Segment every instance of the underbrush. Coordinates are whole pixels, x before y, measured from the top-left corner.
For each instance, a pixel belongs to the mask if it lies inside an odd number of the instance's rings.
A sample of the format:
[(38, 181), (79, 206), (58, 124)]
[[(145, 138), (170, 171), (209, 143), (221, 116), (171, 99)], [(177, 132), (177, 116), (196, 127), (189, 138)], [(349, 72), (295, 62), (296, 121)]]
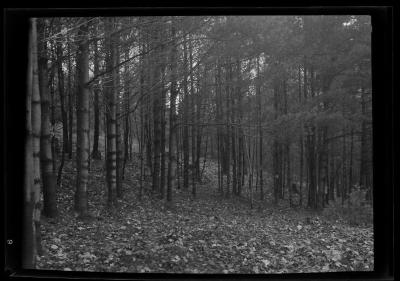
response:
[(343, 220), (347, 222), (352, 225), (371, 225), (373, 222), (373, 210), (371, 202), (366, 200), (366, 191), (360, 190), (353, 190), (349, 195), (347, 199), (338, 198), (334, 201), (330, 201), (327, 207), (323, 210), (323, 214), (327, 219), (334, 220)]

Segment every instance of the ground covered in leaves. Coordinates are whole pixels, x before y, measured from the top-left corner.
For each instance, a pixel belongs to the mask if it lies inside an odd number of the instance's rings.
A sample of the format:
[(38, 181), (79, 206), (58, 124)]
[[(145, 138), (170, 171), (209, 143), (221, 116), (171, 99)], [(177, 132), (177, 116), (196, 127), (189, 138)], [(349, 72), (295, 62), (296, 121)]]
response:
[(221, 198), (216, 194), (215, 183), (206, 167), (204, 184), (198, 184), (198, 195), (196, 199), (191, 199), (190, 192), (175, 192), (173, 205), (167, 205), (146, 191), (140, 202), (137, 197), (138, 190), (137, 169), (133, 163), (126, 169), (127, 176), (124, 182), (124, 199), (119, 201), (119, 208), (111, 212), (107, 210), (103, 167), (101, 162), (92, 164), (89, 183), (89, 204), (93, 219), (82, 221), (75, 217), (73, 210), (73, 200), (75, 177), (71, 162), (66, 162), (62, 186), (58, 188), (59, 217), (55, 220), (42, 218), (42, 242), (43, 254), (38, 259), (38, 268), (72, 271), (123, 272), (214, 273), (287, 273), (373, 270), (373, 231), (371, 226), (359, 227), (350, 226), (342, 222), (325, 221), (317, 214), (298, 209), (290, 209), (283, 206), (277, 207), (265, 202), (251, 209), (247, 200), (235, 198)]

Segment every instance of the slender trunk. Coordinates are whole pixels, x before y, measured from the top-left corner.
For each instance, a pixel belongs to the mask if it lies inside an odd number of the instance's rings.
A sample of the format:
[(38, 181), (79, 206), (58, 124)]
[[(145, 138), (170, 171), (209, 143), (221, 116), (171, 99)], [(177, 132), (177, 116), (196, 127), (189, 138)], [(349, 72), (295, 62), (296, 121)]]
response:
[(335, 198), (334, 197), (334, 190), (336, 181), (336, 177), (335, 173), (336, 169), (335, 160), (333, 152), (333, 143), (332, 143), (330, 148), (331, 154), (329, 165), (330, 168), (329, 175), (330, 178), (328, 186), (328, 198), (327, 203), (332, 200), (332, 202)]
[[(141, 100), (140, 101), (140, 129), (139, 146), (140, 168), (139, 189), (139, 200), (142, 200), (143, 187), (144, 167), (144, 140), (145, 128), (144, 115), (145, 105), (143, 96), (144, 94), (144, 62), (142, 58), (140, 61), (140, 78), (139, 83), (140, 83), (139, 87)], [(141, 48), (143, 52), (144, 47), (143, 44)]]
[[(176, 156), (177, 178), (177, 189), (180, 190), (181, 188), (182, 167), (181, 146), (181, 139), (182, 139), (181, 135), (182, 127), (178, 127), (174, 130), (176, 130)], [(177, 115), (175, 115), (175, 122), (178, 118)]]
[(184, 90), (183, 103), (183, 124), (184, 122), (183, 131), (183, 141), (182, 139), (183, 145), (183, 186), (186, 191), (189, 187), (189, 140), (188, 119), (189, 99), (187, 81), (188, 73), (187, 42), (185, 36), (184, 49), (184, 57), (183, 66), (184, 70), (183, 86)]
[(126, 115), (124, 119), (124, 143), (123, 148), (124, 146), (124, 152), (122, 170), (122, 174), (121, 178), (125, 180), (125, 171), (126, 165), (129, 159), (129, 143), (130, 129), (129, 122), (130, 114), (126, 113), (129, 111), (130, 98), (129, 97), (129, 93), (126, 89), (124, 98), (125, 102), (125, 113)]
[[(57, 42), (56, 50), (57, 54), (57, 64), (58, 86), (58, 90), (60, 101), (60, 105), (62, 122), (63, 126), (62, 125), (63, 131), (63, 149), (67, 154), (69, 148), (68, 123), (67, 112), (65, 107), (64, 90), (64, 74), (62, 64), (63, 51), (62, 50), (62, 44), (61, 42)], [(61, 22), (59, 25), (59, 33), (61, 30)]]
[(176, 87), (177, 65), (176, 58), (177, 54), (177, 50), (175, 44), (176, 31), (175, 30), (175, 23), (173, 19), (171, 30), (171, 36), (173, 41), (171, 44), (170, 70), (171, 72), (170, 97), (169, 120), (169, 137), (168, 160), (167, 188), (166, 200), (171, 203), (172, 199), (172, 190), (175, 184), (176, 168), (176, 161), (175, 157), (177, 152), (176, 149), (176, 127), (175, 123), (176, 119), (176, 101), (177, 91)]
[(219, 193), (222, 197), (223, 194), (222, 183), (222, 179), (221, 162), (221, 157), (220, 142), (220, 137), (218, 133), (217, 134), (217, 165), (218, 183), (218, 189)]
[[(153, 161), (152, 182), (152, 186), (153, 192), (160, 192), (160, 172), (161, 150), (161, 90), (160, 88), (155, 85), (160, 82), (160, 77), (161, 71), (159, 62), (160, 58), (160, 52), (157, 48), (154, 52), (152, 60), (152, 87), (156, 86), (152, 93), (153, 119)], [(157, 46), (159, 38), (159, 30), (153, 30), (151, 31), (152, 37), (152, 47)]]
[[(252, 150), (250, 164), (249, 180), (250, 204), (251, 210), (253, 207), (253, 191), (252, 187), (254, 176), (255, 164), (257, 145), (257, 141), (255, 137), (251, 146), (252, 146), (253, 149)], [(251, 142), (251, 139), (249, 139), (249, 142)]]
[[(273, 144), (273, 170), (274, 200), (274, 204), (277, 205), (280, 197), (281, 186), (280, 181), (281, 176), (280, 161), (280, 156), (279, 149), (280, 145), (277, 138), (278, 137), (274, 137)], [(276, 120), (280, 114), (279, 109), (279, 85), (277, 80), (276, 77), (273, 83), (273, 97), (274, 115), (274, 119)]]
[[(197, 124), (196, 129), (196, 154), (197, 152), (195, 164), (196, 168), (196, 177), (199, 182), (201, 177), (200, 174), (200, 159), (201, 151), (202, 133), (202, 129)], [(201, 117), (202, 119), (201, 112), (201, 94), (199, 91), (196, 95), (196, 122), (201, 122)], [(207, 69), (205, 66), (204, 71), (204, 75), (203, 79), (205, 80), (204, 83), (206, 83), (206, 73)], [(204, 86), (202, 90), (204, 90)]]
[[(100, 160), (101, 158), (101, 153), (99, 150), (99, 145), (98, 147), (99, 142), (100, 112), (99, 99), (100, 89), (100, 85), (99, 84), (95, 86), (94, 91), (94, 136), (93, 141), (92, 158)], [(95, 40), (94, 43), (94, 76), (97, 76), (99, 73), (99, 58), (97, 40)]]
[(208, 144), (209, 140), (208, 135), (206, 137), (205, 147), (203, 159), (203, 165), (202, 169), (200, 173), (200, 177), (199, 179), (201, 182), (204, 173), (206, 161), (207, 161)]
[(303, 200), (302, 196), (303, 192), (302, 193), (303, 181), (303, 168), (304, 164), (303, 153), (304, 155), (303, 148), (304, 147), (303, 140), (303, 130), (301, 130), (299, 143), (300, 149), (300, 156), (299, 154), (300, 159), (299, 181), (299, 197), (300, 195), (299, 201), (299, 205), (302, 206), (303, 206)]
[(340, 192), (342, 200), (342, 204), (344, 204), (344, 202), (347, 197), (347, 189), (346, 191), (347, 184), (346, 169), (347, 171), (346, 162), (346, 158), (347, 160), (346, 153), (347, 153), (346, 142), (345, 129), (343, 129), (343, 133), (342, 152), (342, 177), (341, 188), (341, 192)]
[(228, 59), (227, 64), (226, 71), (225, 69), (226, 74), (225, 78), (225, 82), (226, 104), (226, 127), (225, 140), (226, 148), (224, 152), (226, 169), (226, 177), (227, 181), (226, 186), (226, 197), (230, 197), (231, 174), (231, 170), (230, 172), (231, 166), (230, 152), (231, 150), (231, 137), (230, 139), (231, 131), (231, 125), (230, 114), (231, 110), (230, 103), (230, 95), (231, 97), (230, 87), (229, 83), (230, 83), (229, 71), (230, 65), (230, 59)]
[[(221, 164), (222, 164), (222, 152), (221, 150), (222, 146), (221, 133), (221, 129), (219, 125), (217, 128), (216, 136), (217, 142), (217, 162), (218, 184), (218, 190), (220, 195), (222, 196), (223, 194), (223, 189), (222, 184), (223, 184)], [(216, 122), (219, 123), (221, 122), (221, 69), (218, 61), (217, 63), (217, 67), (216, 71), (215, 80), (216, 90), (215, 88), (216, 96), (215, 98), (216, 102)]]
[(190, 107), (191, 111), (190, 116), (190, 121), (192, 125), (191, 128), (191, 163), (192, 189), (192, 193), (193, 199), (196, 195), (196, 173), (197, 175), (196, 168), (196, 131), (195, 118), (196, 114), (195, 101), (195, 95), (196, 95), (194, 87), (193, 63), (193, 49), (191, 37), (189, 34), (189, 63), (190, 85)]
[[(122, 149), (121, 126), (121, 114), (120, 89), (119, 91), (120, 86), (120, 82), (119, 67), (116, 67), (113, 71), (113, 90), (115, 91), (116, 101), (116, 154), (117, 152), (116, 159), (116, 194), (117, 198), (123, 198), (122, 177)], [(119, 41), (119, 36), (113, 34), (113, 46), (112, 51), (114, 54), (114, 67), (118, 65), (120, 60)], [(114, 27), (118, 29), (117, 23)]]
[(69, 159), (72, 159), (72, 154), (73, 144), (72, 139), (73, 141), (73, 93), (71, 77), (73, 76), (72, 71), (72, 66), (71, 59), (72, 53), (71, 55), (69, 36), (68, 39), (68, 128), (69, 142), (68, 147)]
[(350, 148), (350, 152), (349, 175), (349, 188), (348, 186), (349, 195), (352, 191), (353, 179), (353, 156), (354, 138), (354, 131), (355, 130), (351, 129), (351, 137)]
[[(303, 123), (301, 123), (299, 141), (300, 152), (299, 155), (299, 201), (299, 205), (302, 206), (303, 205), (302, 198), (303, 177), (303, 168), (304, 164), (303, 159), (303, 146), (304, 148), (303, 141)], [(299, 88), (298, 97), (299, 104), (302, 105), (302, 98), (301, 77), (301, 67), (299, 64), (298, 73), (298, 84)], [(303, 87), (305, 91), (305, 84)]]
[(88, 87), (89, 75), (89, 56), (88, 33), (88, 24), (83, 24), (79, 29), (78, 35), (81, 40), (79, 43), (79, 47), (77, 61), (77, 65), (79, 88), (77, 100), (77, 145), (76, 149), (77, 153), (77, 173), (76, 182), (75, 205), (75, 209), (82, 218), (88, 215), (88, 197), (87, 193), (88, 173), (89, 143), (89, 96), (90, 92)]
[[(129, 141), (130, 129), (129, 125), (130, 113), (129, 115), (130, 105), (129, 72), (129, 65), (125, 65), (124, 68), (124, 108), (125, 110), (124, 115), (125, 113), (124, 122), (124, 140), (123, 138), (124, 146), (124, 152), (122, 170), (122, 174), (121, 178), (125, 180), (125, 172), (126, 164), (128, 160), (129, 156)], [(127, 46), (125, 50), (125, 59), (126, 61), (129, 57), (129, 46)], [(139, 133), (137, 129), (137, 138), (139, 141)]]
[(166, 145), (166, 91), (164, 90), (165, 80), (165, 67), (163, 62), (162, 71), (162, 81), (161, 88), (162, 86), (161, 95), (161, 111), (160, 109), (161, 116), (160, 121), (161, 129), (160, 152), (161, 156), (160, 158), (161, 162), (160, 169), (160, 196), (162, 200), (165, 196), (165, 173), (166, 169), (165, 165), (166, 161), (166, 153), (165, 149)]
[[(117, 154), (116, 147), (116, 99), (117, 93), (112, 81), (108, 81), (106, 87), (106, 100), (107, 104), (106, 108), (107, 140), (106, 147), (107, 145), (106, 176), (108, 195), (107, 202), (110, 209), (117, 205), (116, 196), (116, 179), (117, 175), (116, 168), (117, 168), (116, 161)], [(112, 72), (111, 75), (113, 81), (116, 77), (116, 70), (111, 71), (116, 66), (115, 50), (113, 37), (110, 38), (113, 27), (113, 19), (109, 19), (106, 25), (107, 29), (106, 34), (106, 47), (108, 53), (106, 67), (108, 72)], [(109, 76), (107, 80), (111, 80)]]
[[(58, 171), (57, 182), (59, 186), (61, 182), (62, 170), (64, 165), (65, 157), (65, 153), (69, 153), (69, 129), (67, 112), (65, 107), (64, 92), (64, 74), (62, 66), (62, 58), (63, 54), (62, 49), (62, 44), (59, 42), (57, 42), (56, 50), (57, 54), (57, 63), (58, 85), (58, 89), (60, 100), (60, 104), (62, 121), (63, 141), (61, 161)], [(61, 23), (58, 30), (61, 31)]]
[[(243, 134), (243, 130), (241, 126), (241, 124), (238, 131), (238, 172), (237, 196), (241, 196), (242, 188), (244, 184), (244, 167), (245, 169), (244, 160), (244, 151)], [(239, 124), (243, 123), (243, 103), (242, 86), (241, 67), (241, 63), (239, 59), (237, 59), (236, 73), (237, 85), (236, 93), (238, 98)]]
[(286, 157), (287, 163), (286, 184), (288, 188), (289, 192), (289, 203), (291, 207), (293, 205), (292, 200), (292, 190), (291, 186), (292, 186), (291, 180), (292, 182), (291, 175), (291, 171), (290, 154), (290, 144), (288, 143), (286, 143)]
[(260, 192), (260, 199), (264, 201), (263, 180), (263, 135), (261, 126), (262, 110), (261, 112), (262, 104), (261, 106), (262, 101), (261, 96), (261, 82), (260, 73), (259, 58), (257, 58), (257, 88), (258, 110), (258, 117), (257, 115), (258, 123), (259, 146), (259, 158), (258, 169)]
[(308, 185), (309, 197), (309, 207), (316, 209), (317, 207), (317, 193), (315, 179), (316, 181), (315, 164), (315, 126), (311, 126), (307, 129), (309, 129), (308, 136), (308, 159), (309, 181)]

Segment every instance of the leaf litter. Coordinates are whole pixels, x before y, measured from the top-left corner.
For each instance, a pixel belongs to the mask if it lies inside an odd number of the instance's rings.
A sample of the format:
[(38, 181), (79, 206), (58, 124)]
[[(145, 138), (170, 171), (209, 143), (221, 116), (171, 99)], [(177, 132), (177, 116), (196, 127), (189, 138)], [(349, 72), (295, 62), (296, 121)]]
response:
[[(94, 214), (92, 219), (83, 222), (73, 215), (74, 176), (71, 162), (66, 162), (63, 187), (58, 190), (59, 218), (55, 221), (42, 218), (42, 239), (43, 255), (38, 258), (38, 269), (48, 269), (72, 271), (128, 272), (205, 273), (289, 273), (312, 272), (363, 271), (373, 270), (373, 227), (354, 227), (341, 222), (327, 223), (320, 220), (317, 214), (306, 213), (302, 210), (280, 208), (264, 202), (262, 208), (250, 210), (247, 202), (234, 198), (222, 198), (216, 195), (212, 166), (205, 170), (206, 181), (198, 185), (198, 195), (196, 199), (191, 199), (190, 192), (178, 191), (174, 193), (173, 204), (165, 204), (162, 200), (154, 198), (146, 188), (141, 201), (137, 197), (138, 192), (137, 169), (134, 163), (127, 167), (126, 173), (127, 177), (123, 184), (124, 196), (114, 212), (107, 211), (106, 204), (103, 164), (92, 162), (88, 188), (90, 212)], [(305, 220), (305, 216), (312, 217), (312, 224)]]

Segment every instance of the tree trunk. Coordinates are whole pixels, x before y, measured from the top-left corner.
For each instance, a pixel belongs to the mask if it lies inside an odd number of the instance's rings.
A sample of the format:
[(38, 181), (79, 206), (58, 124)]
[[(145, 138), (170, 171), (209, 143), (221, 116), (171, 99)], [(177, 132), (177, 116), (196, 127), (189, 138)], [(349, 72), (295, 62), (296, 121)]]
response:
[(166, 161), (166, 154), (165, 150), (166, 144), (166, 128), (165, 130), (166, 124), (166, 92), (164, 88), (166, 82), (165, 81), (165, 64), (163, 61), (161, 69), (162, 76), (161, 91), (161, 107), (160, 111), (161, 115), (160, 122), (161, 129), (160, 144), (160, 158), (161, 162), (160, 167), (160, 197), (162, 200), (165, 196), (165, 173), (166, 169), (165, 165)]
[(227, 181), (226, 188), (226, 197), (230, 197), (231, 179), (231, 161), (230, 157), (231, 149), (231, 119), (230, 121), (231, 115), (230, 117), (231, 113), (230, 98), (231, 100), (230, 81), (229, 73), (230, 71), (230, 60), (229, 58), (226, 62), (225, 77), (225, 82), (226, 104), (226, 127), (225, 142), (226, 148), (224, 152), (226, 169), (226, 177)]
[[(58, 91), (60, 99), (60, 105), (63, 128), (63, 150), (67, 153), (68, 153), (69, 145), (68, 147), (69, 142), (68, 131), (68, 123), (67, 112), (65, 107), (64, 92), (64, 74), (62, 64), (63, 51), (62, 50), (62, 44), (61, 42), (57, 42), (56, 50), (57, 54), (57, 64), (58, 86)], [(59, 33), (61, 30), (61, 23), (59, 23)]]
[[(99, 102), (100, 86), (101, 85), (97, 84), (94, 89), (94, 137), (93, 141), (92, 158), (95, 159), (100, 160), (101, 158), (101, 153), (99, 150), (99, 143), (100, 121), (100, 106)], [(98, 47), (97, 40), (95, 40), (94, 43), (94, 76), (98, 75), (99, 73), (99, 60)]]
[(191, 36), (189, 36), (189, 62), (190, 84), (190, 107), (191, 111), (190, 115), (191, 129), (191, 163), (192, 189), (192, 194), (193, 198), (196, 197), (196, 182), (197, 178), (196, 153), (196, 136), (197, 130), (195, 123), (196, 110), (195, 105), (195, 95), (196, 95), (194, 87), (193, 62), (193, 50)]
[(186, 191), (189, 187), (189, 134), (188, 123), (189, 115), (188, 117), (189, 103), (188, 88), (187, 81), (188, 73), (187, 42), (185, 36), (184, 47), (184, 57), (183, 66), (184, 70), (183, 86), (184, 90), (183, 103), (183, 140), (182, 138), (183, 146), (183, 186)]
[[(277, 205), (280, 197), (281, 191), (281, 175), (280, 154), (279, 149), (280, 151), (280, 145), (276, 136), (275, 135), (273, 142), (273, 172), (274, 194), (274, 204)], [(278, 117), (280, 113), (279, 104), (279, 94), (280, 96), (278, 79), (276, 77), (273, 82), (273, 95), (274, 117), (275, 121)]]
[[(108, 195), (108, 205), (111, 209), (117, 205), (116, 196), (116, 180), (117, 174), (116, 167), (117, 169), (116, 160), (117, 155), (116, 146), (116, 103), (117, 89), (114, 88), (113, 81), (108, 81), (106, 87), (106, 100), (107, 104), (106, 108), (107, 140), (107, 155), (106, 176)], [(110, 38), (113, 27), (113, 19), (109, 19), (106, 23), (107, 30), (106, 33), (106, 45), (108, 54), (107, 57), (106, 67), (108, 73), (112, 72), (111, 75), (112, 79), (116, 79), (116, 71), (112, 70), (116, 64), (114, 41), (114, 37)]]
[(176, 168), (176, 138), (176, 101), (177, 91), (176, 87), (177, 65), (176, 59), (177, 55), (177, 50), (175, 44), (176, 39), (175, 22), (176, 21), (172, 20), (171, 32), (171, 36), (172, 40), (171, 46), (170, 69), (171, 73), (170, 96), (169, 121), (169, 137), (168, 160), (167, 188), (166, 200), (171, 203), (172, 199), (172, 190), (175, 184)]
[(315, 179), (316, 181), (315, 160), (315, 127), (313, 126), (309, 126), (308, 129), (309, 129), (307, 138), (308, 138), (307, 146), (309, 147), (307, 148), (308, 154), (308, 161), (309, 179), (308, 186), (309, 196), (309, 200), (308, 204), (310, 208), (316, 209), (317, 207), (317, 193)]
[(37, 44), (37, 33), (36, 18), (30, 20), (29, 48), (27, 82), (26, 117), (26, 132), (27, 134), (25, 146), (25, 172), (24, 195), (24, 232), (22, 244), (22, 267), (26, 269), (35, 269), (36, 265), (36, 255), (41, 252), (40, 219), (40, 159), (39, 155), (40, 147), (41, 115), (40, 100), (37, 55), (38, 57)]
[(41, 177), (40, 173), (41, 169), (40, 160), (40, 139), (42, 127), (41, 120), (41, 105), (39, 84), (38, 65), (37, 33), (37, 20), (34, 20), (33, 35), (32, 34), (33, 42), (33, 57), (32, 61), (33, 73), (32, 108), (32, 126), (33, 144), (34, 184), (34, 191), (33, 220), (35, 227), (35, 234), (36, 252), (40, 255), (42, 251), (41, 246), (40, 219), (42, 204), (40, 199), (41, 183)]
[[(195, 163), (196, 177), (199, 182), (200, 180), (200, 157), (201, 153), (202, 133), (202, 129), (197, 123), (196, 128), (196, 159)], [(200, 124), (202, 116), (201, 113), (201, 106), (202, 108), (201, 101), (201, 97), (204, 92), (206, 85), (203, 85), (202, 89), (196, 94), (196, 122)], [(204, 75), (203, 80), (204, 78), (204, 84), (206, 84), (207, 67), (205, 65), (204, 70)], [(200, 80), (200, 76), (198, 79)]]
[(257, 93), (258, 111), (257, 116), (258, 124), (259, 146), (259, 157), (258, 170), (259, 168), (258, 174), (259, 178), (260, 194), (260, 199), (264, 201), (263, 180), (263, 136), (261, 124), (262, 113), (261, 109), (262, 107), (261, 102), (262, 104), (261, 93), (261, 82), (260, 73), (259, 58), (257, 58)]
[[(140, 167), (139, 190), (139, 200), (142, 200), (143, 189), (144, 165), (144, 140), (145, 128), (144, 113), (145, 107), (144, 98), (144, 89), (145, 91), (144, 84), (144, 61), (142, 57), (139, 65), (140, 69), (139, 80), (140, 86), (139, 84), (140, 98), (141, 98), (140, 103), (140, 128), (139, 147)], [(142, 37), (140, 36), (140, 41), (141, 49), (143, 52), (144, 48), (144, 44), (142, 41)]]
[(152, 43), (151, 48), (155, 48), (153, 56), (151, 61), (152, 73), (152, 88), (154, 88), (152, 92), (153, 116), (153, 161), (152, 182), (152, 186), (153, 192), (160, 192), (160, 172), (161, 150), (161, 108), (162, 110), (161, 101), (161, 87), (156, 84), (160, 82), (160, 76), (161, 72), (160, 65), (160, 50), (156, 46), (158, 45), (160, 33), (157, 27), (154, 27), (151, 32), (152, 36)]
[[(303, 159), (303, 153), (304, 155), (303, 149), (304, 145), (303, 144), (303, 123), (301, 122), (299, 141), (300, 152), (299, 155), (299, 205), (301, 206), (303, 205), (302, 198), (303, 177), (303, 168), (304, 164)], [(298, 90), (299, 88), (298, 97), (299, 105), (302, 105), (302, 95), (301, 80), (302, 82), (301, 75), (301, 67), (299, 64), (298, 73)], [(305, 83), (303, 86), (305, 92)], [(304, 67), (304, 71), (305, 73), (305, 69)]]
[(350, 132), (351, 137), (350, 144), (350, 152), (349, 175), (349, 180), (348, 187), (349, 195), (352, 191), (353, 179), (353, 156), (354, 138), (354, 131), (355, 130), (351, 129), (351, 134)]
[(87, 193), (88, 173), (89, 145), (89, 98), (90, 92), (88, 87), (89, 75), (89, 59), (88, 24), (83, 24), (79, 29), (78, 35), (81, 40), (79, 43), (79, 47), (77, 61), (77, 65), (79, 89), (77, 100), (77, 145), (76, 149), (77, 153), (77, 175), (75, 199), (75, 209), (78, 213), (80, 217), (86, 217), (88, 214), (88, 197)]
[[(113, 67), (114, 69), (112, 73), (113, 79), (113, 89), (115, 93), (116, 103), (115, 102), (116, 108), (116, 154), (117, 152), (116, 159), (116, 194), (117, 198), (122, 198), (123, 194), (122, 185), (122, 149), (121, 126), (121, 113), (120, 92), (119, 87), (120, 89), (120, 82), (119, 67), (115, 67), (120, 63), (119, 40), (119, 36), (114, 34), (112, 39), (113, 43), (112, 52), (114, 53), (113, 58), (114, 58), (113, 63)], [(115, 19), (115, 28), (118, 28), (117, 24)]]
[(290, 144), (287, 142), (285, 146), (286, 152), (287, 169), (286, 178), (286, 184), (288, 188), (289, 192), (289, 203), (291, 207), (293, 205), (292, 200), (292, 185), (291, 180), (292, 182), (291, 175), (291, 171), (290, 154)]
[(46, 47), (47, 41), (44, 41), (45, 35), (45, 28), (46, 28), (44, 19), (40, 19), (38, 22), (38, 57), (39, 81), (41, 108), (41, 126), (40, 149), (40, 155), (43, 184), (43, 214), (47, 217), (57, 217), (56, 184), (56, 176), (53, 167), (53, 158), (51, 144), (50, 117), (50, 103), (48, 89), (47, 57), (47, 49)]
[[(127, 162), (129, 158), (129, 141), (130, 131), (129, 120), (130, 116), (129, 112), (130, 108), (130, 100), (129, 87), (127, 84), (128, 75), (128, 71), (127, 70), (125, 77), (124, 101), (125, 108), (124, 127), (124, 143), (123, 148), (124, 146), (124, 152), (122, 170), (122, 174), (121, 178), (125, 180), (125, 170)], [(137, 130), (137, 138), (139, 141), (139, 133)]]
[(69, 143), (68, 145), (69, 159), (72, 159), (72, 154), (73, 144), (72, 139), (73, 141), (73, 93), (71, 77), (73, 76), (72, 71), (72, 66), (71, 59), (72, 53), (71, 55), (69, 36), (68, 39), (68, 127)]
[(345, 128), (343, 128), (343, 133), (342, 152), (342, 175), (341, 190), (340, 194), (341, 194), (342, 203), (343, 205), (346, 198), (347, 200), (347, 194), (348, 196), (347, 189), (347, 164), (346, 166), (347, 157), (346, 136), (345, 134), (346, 132)]

